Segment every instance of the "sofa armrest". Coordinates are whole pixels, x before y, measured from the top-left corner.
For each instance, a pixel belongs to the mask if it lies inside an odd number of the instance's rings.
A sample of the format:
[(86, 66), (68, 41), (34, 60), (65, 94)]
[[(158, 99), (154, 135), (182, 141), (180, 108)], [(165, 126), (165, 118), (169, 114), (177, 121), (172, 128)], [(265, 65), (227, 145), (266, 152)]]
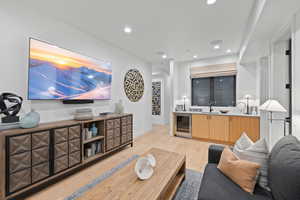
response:
[(211, 145), (209, 146), (208, 159), (208, 163), (218, 164), (222, 153), (225, 147), (221, 145)]

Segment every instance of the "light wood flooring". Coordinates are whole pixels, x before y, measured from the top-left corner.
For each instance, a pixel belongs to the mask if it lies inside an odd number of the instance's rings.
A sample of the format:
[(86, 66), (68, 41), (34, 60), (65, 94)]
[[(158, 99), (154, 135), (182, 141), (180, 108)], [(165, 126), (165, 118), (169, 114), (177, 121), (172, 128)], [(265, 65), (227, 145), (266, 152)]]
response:
[(153, 130), (134, 140), (134, 148), (129, 147), (101, 161), (73, 175), (68, 177), (57, 183), (52, 185), (28, 198), (25, 200), (62, 200), (83, 186), (91, 182), (95, 178), (136, 154), (142, 154), (154, 147), (187, 155), (186, 156), (186, 168), (199, 171), (203, 171), (207, 161), (208, 148), (210, 143), (203, 142), (196, 140), (169, 136), (169, 131), (167, 126), (162, 126), (154, 125)]

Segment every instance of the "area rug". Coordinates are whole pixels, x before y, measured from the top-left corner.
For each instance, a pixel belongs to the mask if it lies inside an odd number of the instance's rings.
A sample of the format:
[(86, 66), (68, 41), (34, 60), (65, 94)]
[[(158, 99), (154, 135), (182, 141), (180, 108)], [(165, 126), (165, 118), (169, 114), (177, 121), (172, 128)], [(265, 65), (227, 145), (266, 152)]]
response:
[[(198, 192), (200, 187), (202, 175), (202, 173), (193, 170), (187, 169), (186, 172), (186, 177), (184, 181), (181, 185), (177, 192), (175, 197), (174, 200), (197, 200), (198, 196)], [(136, 155), (135, 155), (133, 156), (127, 160), (121, 163), (115, 167), (96, 178), (89, 183), (84, 186), (80, 188), (71, 195), (63, 199), (66, 200), (75, 200), (80, 197), (87, 191), (111, 176), (112, 175), (127, 165), (132, 161), (138, 158), (140, 156)]]

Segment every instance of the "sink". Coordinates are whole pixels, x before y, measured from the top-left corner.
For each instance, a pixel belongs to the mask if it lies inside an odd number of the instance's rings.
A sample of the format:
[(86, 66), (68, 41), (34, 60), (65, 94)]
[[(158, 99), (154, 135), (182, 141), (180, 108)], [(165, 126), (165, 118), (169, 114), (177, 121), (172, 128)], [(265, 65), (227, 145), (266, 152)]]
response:
[(204, 114), (220, 114), (220, 112), (219, 112), (213, 111), (215, 112), (201, 112)]

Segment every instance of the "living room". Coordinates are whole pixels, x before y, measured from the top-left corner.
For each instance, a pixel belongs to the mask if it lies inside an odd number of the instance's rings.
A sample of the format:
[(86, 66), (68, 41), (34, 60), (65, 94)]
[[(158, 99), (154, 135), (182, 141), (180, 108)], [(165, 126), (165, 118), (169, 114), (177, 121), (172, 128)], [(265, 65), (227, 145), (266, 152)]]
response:
[(300, 63), (300, 2), (296, 0), (279, 1), (261, 0), (238, 1), (234, 0), (149, 1), (95, 1), (62, 0), (42, 1), (30, 0), (24, 1), (4, 0), (0, 2), (1, 45), (0, 113), (1, 117), (0, 132), (0, 175), (0, 200), (19, 199), (33, 200), (118, 199), (139, 199), (211, 200), (228, 199), (295, 200), (300, 199), (300, 141), (300, 97), (296, 92), (300, 86), (300, 71), (297, 67)]

